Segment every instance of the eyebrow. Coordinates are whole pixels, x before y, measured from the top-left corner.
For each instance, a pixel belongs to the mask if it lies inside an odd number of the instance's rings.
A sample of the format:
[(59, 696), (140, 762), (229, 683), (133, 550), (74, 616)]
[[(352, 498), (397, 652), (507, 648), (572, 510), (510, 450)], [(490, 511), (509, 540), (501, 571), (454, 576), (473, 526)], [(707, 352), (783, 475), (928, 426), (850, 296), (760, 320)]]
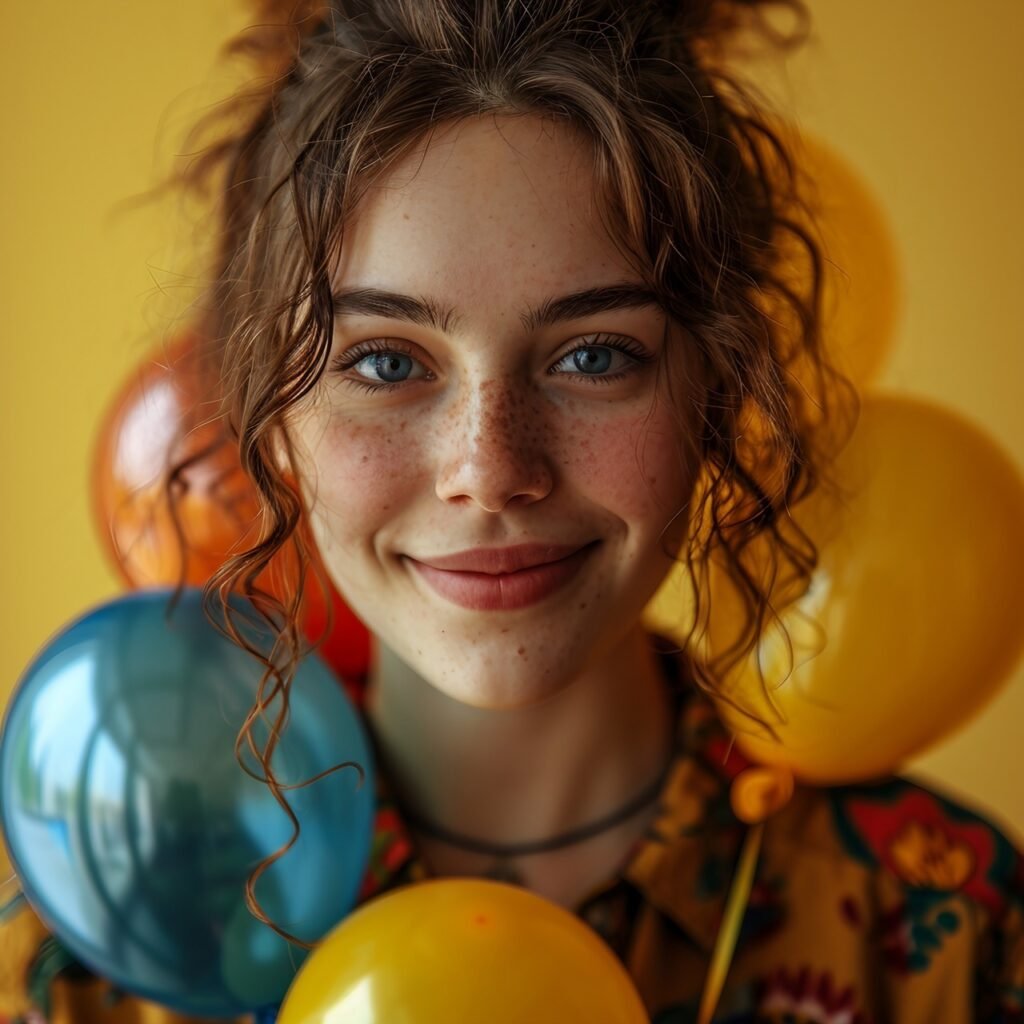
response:
[[(545, 300), (538, 305), (529, 307), (519, 316), (526, 331), (533, 331), (565, 321), (585, 318), (594, 314), (616, 310), (651, 307), (664, 308), (654, 291), (640, 284), (623, 283), (596, 287)], [(350, 288), (337, 291), (332, 295), (335, 318), (363, 315), (402, 320), (447, 333), (456, 328), (462, 319), (453, 308), (444, 306), (427, 295), (418, 297), (374, 288)]]

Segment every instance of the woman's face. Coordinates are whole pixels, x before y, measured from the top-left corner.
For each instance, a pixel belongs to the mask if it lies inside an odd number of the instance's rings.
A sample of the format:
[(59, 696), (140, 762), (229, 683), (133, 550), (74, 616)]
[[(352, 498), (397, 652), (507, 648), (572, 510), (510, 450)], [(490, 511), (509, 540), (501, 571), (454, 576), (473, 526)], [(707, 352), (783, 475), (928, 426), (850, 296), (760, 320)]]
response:
[[(289, 424), (312, 528), (328, 572), (351, 606), (377, 636), (424, 678), (457, 700), (484, 707), (519, 707), (549, 697), (627, 640), (682, 541), (695, 466), (680, 438), (680, 413), (691, 423), (696, 413), (695, 359), (680, 331), (670, 332), (671, 365), (660, 368), (667, 318), (602, 230), (586, 148), (564, 129), (534, 117), (480, 117), (439, 131), (368, 193), (347, 229), (334, 279), (337, 313), (330, 364), (316, 391), (300, 405)], [(597, 299), (564, 303), (567, 296), (596, 289)]]

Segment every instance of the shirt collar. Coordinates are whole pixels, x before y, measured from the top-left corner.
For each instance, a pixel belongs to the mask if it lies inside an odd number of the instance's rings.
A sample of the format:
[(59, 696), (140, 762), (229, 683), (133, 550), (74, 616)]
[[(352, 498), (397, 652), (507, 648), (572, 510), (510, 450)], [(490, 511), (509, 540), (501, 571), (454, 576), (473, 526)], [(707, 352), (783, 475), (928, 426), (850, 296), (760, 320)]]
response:
[(714, 946), (745, 827), (732, 812), (729, 796), (731, 782), (748, 763), (735, 749), (709, 699), (691, 683), (678, 718), (675, 758), (659, 800), (659, 810), (647, 834), (623, 872), (623, 877), (639, 891), (647, 901), (687, 933), (698, 946), (709, 953)]

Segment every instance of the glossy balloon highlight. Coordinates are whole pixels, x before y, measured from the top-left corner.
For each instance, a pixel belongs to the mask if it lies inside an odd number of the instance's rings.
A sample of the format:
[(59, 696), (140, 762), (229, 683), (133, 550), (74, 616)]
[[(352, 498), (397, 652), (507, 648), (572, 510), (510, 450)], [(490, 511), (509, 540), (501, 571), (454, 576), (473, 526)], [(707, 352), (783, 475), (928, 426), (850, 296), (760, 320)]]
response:
[[(251, 915), (244, 900), (244, 882), (257, 863), (289, 841), (292, 824), (265, 784), (247, 775), (235, 760), (235, 738), (253, 703), (262, 665), (215, 629), (203, 616), (200, 591), (188, 588), (172, 610), (169, 590), (141, 591), (100, 606), (66, 627), (47, 644), (26, 671), (11, 701), (0, 742), (0, 788), (3, 830), (25, 894), (44, 921), (79, 960), (123, 989), (194, 1015), (231, 1015), (279, 1003), (304, 954)], [(313, 655), (303, 660), (293, 682), (289, 720), (271, 763), (281, 783), (297, 784), (339, 764), (355, 761), (365, 772), (347, 766), (286, 795), (302, 826), (298, 841), (256, 884), (257, 899), (277, 925), (307, 941), (317, 941), (353, 907), (367, 860), (374, 812), (372, 753), (359, 718), (329, 670)], [(266, 629), (248, 624), (244, 635), (265, 653), (271, 649)], [(253, 736), (262, 746), (268, 729), (258, 723)], [(248, 603), (236, 599), (234, 607), (256, 619)], [(245, 752), (246, 766), (259, 773), (255, 757)]]

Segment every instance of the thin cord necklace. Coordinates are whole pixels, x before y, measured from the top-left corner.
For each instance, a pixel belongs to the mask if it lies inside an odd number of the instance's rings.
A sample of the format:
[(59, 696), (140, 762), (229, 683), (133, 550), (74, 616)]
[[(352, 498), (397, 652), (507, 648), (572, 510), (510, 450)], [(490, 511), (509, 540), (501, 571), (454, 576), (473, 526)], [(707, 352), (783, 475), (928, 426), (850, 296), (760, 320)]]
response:
[(555, 836), (537, 840), (512, 843), (499, 843), (461, 834), (434, 822), (405, 806), (400, 809), (405, 820), (426, 835), (471, 852), (496, 857), (495, 864), (485, 873), (486, 877), (520, 884), (523, 880), (511, 863), (514, 858), (547, 852), (569, 846), (593, 837), (632, 817), (659, 795), (674, 759), (673, 751), (658, 776), (626, 804), (597, 820)]

